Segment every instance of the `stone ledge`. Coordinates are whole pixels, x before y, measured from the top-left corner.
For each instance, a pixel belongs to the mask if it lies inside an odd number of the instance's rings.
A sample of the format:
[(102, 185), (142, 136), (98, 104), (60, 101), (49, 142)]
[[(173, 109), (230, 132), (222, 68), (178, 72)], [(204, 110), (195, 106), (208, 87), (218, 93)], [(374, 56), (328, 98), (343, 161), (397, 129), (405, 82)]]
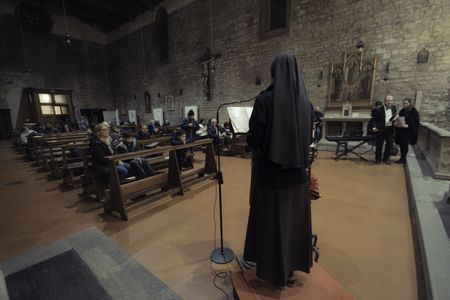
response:
[(447, 130), (439, 127), (430, 123), (426, 122), (421, 122), (421, 126), (425, 127), (431, 131), (435, 132), (439, 137), (448, 138), (450, 138), (450, 131)]
[(450, 233), (450, 207), (445, 201), (444, 196), (448, 190), (449, 186), (449, 182), (444, 180), (437, 180), (432, 177), (433, 174), (424, 156), (416, 148), (415, 151), (410, 151), (407, 158), (407, 163), (405, 167), (407, 178), (407, 185), (414, 238), (416, 246), (416, 267), (419, 280), (419, 289), (424, 289), (418, 294), (425, 294), (425, 299), (447, 299), (450, 292), (450, 251), (450, 243), (449, 239)]

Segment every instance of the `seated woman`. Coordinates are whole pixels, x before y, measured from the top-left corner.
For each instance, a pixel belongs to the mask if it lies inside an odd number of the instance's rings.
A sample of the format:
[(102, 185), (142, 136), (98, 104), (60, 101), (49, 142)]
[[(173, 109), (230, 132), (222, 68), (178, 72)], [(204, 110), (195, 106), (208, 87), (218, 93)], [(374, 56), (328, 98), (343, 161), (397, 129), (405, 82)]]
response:
[(25, 146), (29, 144), (29, 142), (28, 138), (30, 137), (30, 138), (34, 136), (39, 135), (38, 132), (34, 131), (35, 130), (30, 129), (26, 126), (24, 126), (21, 131), (19, 141), (20, 139), (20, 144)]
[(155, 135), (159, 134), (158, 124), (154, 120), (150, 120), (148, 127), (148, 132), (149, 130), (150, 135)]
[[(92, 172), (94, 177), (101, 179), (108, 178), (108, 161), (105, 157), (115, 154), (111, 146), (112, 141), (109, 135), (110, 128), (109, 128), (108, 124), (103, 122), (95, 126), (94, 131), (94, 136), (90, 143), (90, 150), (92, 157)], [(124, 163), (119, 161), (116, 167), (119, 178), (122, 181), (128, 177), (128, 174), (131, 167), (128, 163)]]
[(46, 126), (44, 128), (43, 126), (42, 133), (47, 134), (52, 134), (59, 133), (59, 130), (58, 130), (56, 125), (55, 127), (52, 123), (48, 122), (44, 125)]
[[(176, 154), (180, 172), (184, 166), (184, 168), (189, 168), (193, 167), (192, 163), (192, 159), (188, 158), (187, 155), (189, 151), (190, 153), (190, 148), (186, 148), (182, 149), (176, 150)], [(175, 132), (171, 140), (171, 145), (181, 145), (185, 144), (192, 143), (195, 141), (195, 137), (190, 137), (190, 138), (186, 140), (186, 133), (184, 130), (180, 129)]]
[(26, 155), (28, 159), (32, 159), (33, 153), (33, 137), (41, 135), (41, 134), (34, 130), (30, 129), (26, 126), (24, 126), (21, 131), (21, 132), (19, 140), (21, 145), (25, 147), (26, 151)]
[[(155, 172), (149, 164), (147, 160), (143, 158), (138, 157), (133, 159), (127, 160), (125, 162), (131, 165), (131, 169), (138, 179), (146, 178), (147, 177), (154, 176)], [(136, 140), (130, 132), (125, 132), (123, 135), (123, 140), (116, 148), (117, 153), (129, 153), (133, 152), (140, 151), (139, 147), (137, 144)]]
[(197, 139), (207, 139), (208, 137), (208, 129), (206, 124), (206, 120), (202, 119), (200, 119), (199, 122), (199, 130), (196, 131)]
[(233, 132), (231, 127), (230, 122), (224, 122), (222, 127), (223, 129), (223, 133), (222, 134), (224, 142), (222, 143), (225, 145), (223, 145), (226, 150), (230, 150), (232, 142), (233, 136)]
[(117, 146), (120, 142), (121, 140), (120, 129), (117, 125), (113, 124), (111, 125), (110, 126), (110, 136), (113, 148)]
[(219, 139), (223, 139), (223, 137), (225, 134), (225, 128), (217, 124), (217, 120), (215, 119), (211, 119), (207, 127), (207, 129), (208, 137), (214, 140), (214, 143), (217, 144), (219, 143)]
[(72, 130), (70, 126), (68, 125), (70, 124), (65, 123), (61, 124), (60, 123), (59, 130), (58, 128), (59, 132), (63, 133), (67, 133), (72, 132)]

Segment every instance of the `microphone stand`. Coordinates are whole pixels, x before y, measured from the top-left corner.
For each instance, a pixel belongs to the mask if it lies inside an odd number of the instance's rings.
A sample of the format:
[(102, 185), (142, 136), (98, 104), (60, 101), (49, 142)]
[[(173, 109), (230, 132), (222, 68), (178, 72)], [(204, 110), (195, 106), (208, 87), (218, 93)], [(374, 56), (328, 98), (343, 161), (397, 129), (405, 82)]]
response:
[[(223, 246), (223, 221), (222, 198), (222, 191), (221, 187), (223, 183), (223, 174), (221, 170), (221, 162), (220, 157), (221, 147), (220, 138), (218, 135), (217, 139), (218, 143), (218, 150), (217, 157), (218, 169), (217, 173), (216, 178), (218, 184), (219, 198), (219, 204), (220, 226), (220, 247), (215, 249), (211, 252), (210, 257), (211, 261), (218, 264), (225, 264), (230, 262), (234, 259), (235, 255), (232, 249)], [(236, 104), (253, 101), (257, 97), (254, 97), (246, 100), (224, 103), (218, 106), (216, 113), (217, 126), (218, 134), (220, 134), (219, 125), (219, 112), (222, 107), (227, 105)]]

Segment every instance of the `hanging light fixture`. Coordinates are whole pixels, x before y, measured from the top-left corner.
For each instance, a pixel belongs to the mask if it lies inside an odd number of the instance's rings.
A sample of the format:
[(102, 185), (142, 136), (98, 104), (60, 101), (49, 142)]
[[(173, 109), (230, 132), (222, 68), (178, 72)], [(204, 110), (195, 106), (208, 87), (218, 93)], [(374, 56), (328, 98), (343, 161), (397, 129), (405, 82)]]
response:
[(68, 44), (72, 43), (71, 42), (71, 36), (69, 32), (68, 33), (67, 18), (66, 13), (65, 0), (62, 0), (63, 8), (64, 23), (65, 29), (65, 42)]

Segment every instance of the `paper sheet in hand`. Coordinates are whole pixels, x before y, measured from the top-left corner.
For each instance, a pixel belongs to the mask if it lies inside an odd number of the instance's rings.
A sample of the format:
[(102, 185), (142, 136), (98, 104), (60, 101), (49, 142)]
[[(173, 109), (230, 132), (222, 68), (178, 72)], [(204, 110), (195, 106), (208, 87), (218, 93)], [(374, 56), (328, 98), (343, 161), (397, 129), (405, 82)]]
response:
[(395, 122), (395, 126), (398, 127), (402, 128), (406, 128), (406, 123), (405, 118), (404, 116), (400, 116)]
[(154, 142), (149, 144), (148, 144), (144, 146), (145, 149), (149, 149), (154, 148), (157, 146), (158, 146), (159, 142)]
[(227, 107), (228, 114), (229, 116), (235, 133), (244, 133), (248, 132), (249, 128), (249, 120), (253, 110), (253, 107)]

